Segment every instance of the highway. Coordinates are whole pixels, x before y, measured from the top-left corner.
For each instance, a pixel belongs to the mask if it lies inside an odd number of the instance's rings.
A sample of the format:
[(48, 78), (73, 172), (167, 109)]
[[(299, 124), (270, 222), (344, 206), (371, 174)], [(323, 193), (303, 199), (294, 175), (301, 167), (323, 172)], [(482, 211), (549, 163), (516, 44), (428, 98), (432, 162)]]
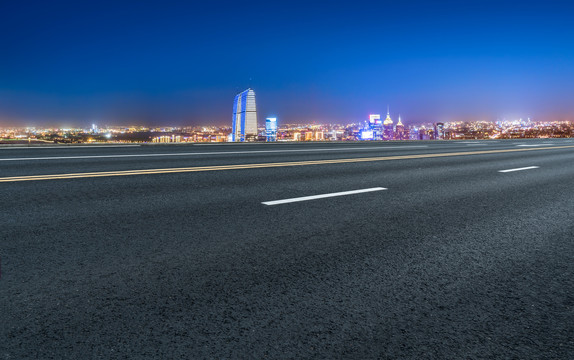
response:
[(574, 139), (530, 139), (526, 140), (312, 143), (0, 147), (0, 359), (229, 359), (242, 358), (265, 359), (574, 359)]

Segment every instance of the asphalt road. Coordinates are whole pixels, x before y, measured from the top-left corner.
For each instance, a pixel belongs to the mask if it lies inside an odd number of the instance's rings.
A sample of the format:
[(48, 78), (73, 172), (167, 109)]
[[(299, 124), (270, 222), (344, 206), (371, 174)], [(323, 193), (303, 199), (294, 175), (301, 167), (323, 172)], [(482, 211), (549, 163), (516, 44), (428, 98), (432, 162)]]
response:
[[(0, 359), (233, 359), (237, 358), (270, 359), (426, 359), (574, 359), (574, 139), (506, 141), (199, 145), (177, 146), (0, 148)], [(266, 202), (366, 189), (373, 191), (271, 205)]]

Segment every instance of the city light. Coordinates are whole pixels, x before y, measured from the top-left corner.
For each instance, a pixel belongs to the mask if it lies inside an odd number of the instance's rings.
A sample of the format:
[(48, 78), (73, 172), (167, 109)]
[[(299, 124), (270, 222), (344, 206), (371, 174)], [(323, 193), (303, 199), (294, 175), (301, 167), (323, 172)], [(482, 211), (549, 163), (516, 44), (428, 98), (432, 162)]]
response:
[[(453, 140), (496, 139), (557, 138), (574, 137), (574, 121), (522, 121), (516, 120), (464, 122), (460, 121), (411, 124), (404, 124), (400, 118), (395, 125), (383, 128), (383, 124), (371, 126), (369, 117), (362, 123), (336, 124), (300, 124), (278, 123), (277, 117), (266, 119), (265, 125), (257, 128), (253, 141), (355, 141), (390, 140), (396, 141), (407, 140)], [(92, 143), (188, 143), (227, 142), (233, 134), (231, 127), (205, 126), (170, 127), (120, 126), (99, 126), (99, 133), (94, 133), (91, 128), (45, 128), (17, 127), (0, 129), (0, 142), (8, 144), (27, 143), (47, 144), (54, 143), (87, 143), (90, 138)]]

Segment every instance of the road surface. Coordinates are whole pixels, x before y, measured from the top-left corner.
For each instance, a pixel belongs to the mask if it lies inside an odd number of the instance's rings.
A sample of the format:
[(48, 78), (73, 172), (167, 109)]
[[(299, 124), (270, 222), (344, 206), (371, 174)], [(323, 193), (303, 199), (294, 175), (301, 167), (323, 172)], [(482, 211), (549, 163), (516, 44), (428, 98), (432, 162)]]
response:
[(574, 139), (537, 139), (502, 141), (227, 144), (222, 145), (10, 147), (0, 148), (0, 259), (0, 359), (121, 359), (125, 358), (162, 359), (240, 358), (297, 359), (315, 358), (336, 359), (507, 358), (574, 359)]

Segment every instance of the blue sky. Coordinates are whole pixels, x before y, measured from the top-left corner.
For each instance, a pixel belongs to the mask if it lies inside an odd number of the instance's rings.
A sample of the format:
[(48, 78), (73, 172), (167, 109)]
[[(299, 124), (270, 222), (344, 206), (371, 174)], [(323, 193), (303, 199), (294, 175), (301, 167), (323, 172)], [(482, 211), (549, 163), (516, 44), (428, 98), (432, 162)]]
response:
[(493, 120), (497, 118), (530, 117), (541, 120), (574, 119), (574, 28), (572, 24), (573, 6), (564, 1), (412, 1), (408, 2), (366, 1), (340, 2), (334, 1), (244, 2), (104, 1), (94, 2), (0, 1), (0, 124), (39, 125), (128, 124), (135, 123), (163, 125), (226, 124), (230, 122), (233, 95), (249, 86), (256, 90), (260, 120), (273, 114), (283, 122), (348, 122), (365, 120), (369, 113), (384, 113), (388, 103), (395, 118), (399, 111), (405, 123), (457, 120)]

